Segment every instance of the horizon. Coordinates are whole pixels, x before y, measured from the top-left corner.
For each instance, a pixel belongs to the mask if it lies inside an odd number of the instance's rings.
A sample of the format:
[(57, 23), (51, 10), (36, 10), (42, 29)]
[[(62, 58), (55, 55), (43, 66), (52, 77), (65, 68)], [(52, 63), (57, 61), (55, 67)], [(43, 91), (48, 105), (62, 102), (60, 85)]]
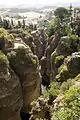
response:
[(0, 1), (0, 6), (9, 7), (13, 7), (22, 6), (20, 7), (24, 6), (31, 7), (46, 6), (69, 6), (71, 4), (74, 6), (80, 6), (80, 1), (78, 0), (64, 0), (66, 1), (62, 0), (55, 0), (57, 1), (49, 0), (45, 1), (47, 0), (42, 1), (44, 0), (37, 0), (39, 1), (35, 0), (29, 0), (27, 3), (27, 0), (16, 0), (18, 1), (15, 0), (10, 2), (10, 0), (2, 0), (4, 1)]

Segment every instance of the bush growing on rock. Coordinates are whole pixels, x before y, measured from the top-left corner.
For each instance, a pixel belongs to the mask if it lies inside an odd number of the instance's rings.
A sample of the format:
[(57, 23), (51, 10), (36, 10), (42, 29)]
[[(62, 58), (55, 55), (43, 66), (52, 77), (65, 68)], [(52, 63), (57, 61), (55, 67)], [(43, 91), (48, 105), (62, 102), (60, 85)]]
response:
[(45, 94), (45, 97), (50, 97), (48, 96), (53, 95), (54, 98), (56, 98), (60, 92), (60, 83), (58, 82), (52, 82), (49, 89), (48, 90)]
[(73, 87), (71, 88), (64, 94), (63, 101), (64, 106), (55, 111), (53, 115), (52, 119), (57, 120), (79, 120), (80, 118), (80, 87), (77, 88)]
[(78, 36), (73, 34), (72, 36), (72, 34), (70, 35), (61, 37), (61, 38), (56, 50), (57, 53), (65, 56), (71, 55), (73, 52), (77, 52), (77, 48), (79, 43), (79, 39)]
[(4, 48), (5, 44), (5, 36), (9, 34), (8, 33), (4, 28), (0, 28), (0, 50), (2, 50)]
[(1, 28), (0, 29), (0, 50), (6, 51), (7, 49), (13, 47), (14, 45), (13, 44), (14, 36), (13, 35), (8, 33), (5, 29)]
[[(13, 52), (13, 51), (10, 54), (8, 54), (8, 56), (11, 63), (13, 64), (13, 60), (15, 62), (15, 65), (16, 65), (16, 61), (18, 61), (19, 62), (19, 64), (23, 64), (24, 67), (24, 63), (27, 67), (33, 65), (35, 67), (36, 64), (37, 64), (37, 59), (36, 59), (36, 56), (34, 56), (32, 57), (32, 53), (31, 54), (28, 54), (28, 52), (31, 52), (30, 48), (29, 47), (25, 48), (20, 46), (20, 47), (18, 47), (18, 49), (16, 49), (16, 52)], [(17, 56), (17, 57), (16, 56)], [(16, 58), (16, 59), (15, 59)]]
[(79, 56), (80, 52), (76, 52), (74, 53), (70, 56), (69, 56), (64, 60), (64, 64), (59, 68), (58, 75), (56, 76), (56, 80), (57, 80), (61, 82), (65, 81), (69, 78), (73, 78), (80, 73), (80, 66), (79, 68), (80, 64), (80, 54)]
[(58, 56), (56, 56), (55, 59), (54, 63), (58, 65), (59, 64), (63, 62), (64, 58), (64, 56), (62, 55)]
[(9, 36), (11, 40), (14, 40), (14, 36), (15, 35), (11, 34)]
[(0, 28), (0, 35), (4, 35), (4, 36), (8, 34), (7, 30), (3, 29), (5, 28)]
[(26, 30), (21, 30), (20, 32), (20, 36), (23, 37), (27, 37), (27, 38), (31, 37), (31, 34)]
[(62, 82), (68, 79), (69, 78), (68, 73), (69, 75), (69, 72), (66, 65), (63, 65), (59, 68), (60, 70), (57, 76), (56, 75), (56, 80)]
[(76, 80), (74, 79), (68, 79), (68, 80), (62, 83), (60, 89), (61, 92), (64, 93), (73, 85), (74, 85)]
[(0, 51), (0, 67), (3, 66), (7, 65), (8, 67), (9, 62), (6, 56)]

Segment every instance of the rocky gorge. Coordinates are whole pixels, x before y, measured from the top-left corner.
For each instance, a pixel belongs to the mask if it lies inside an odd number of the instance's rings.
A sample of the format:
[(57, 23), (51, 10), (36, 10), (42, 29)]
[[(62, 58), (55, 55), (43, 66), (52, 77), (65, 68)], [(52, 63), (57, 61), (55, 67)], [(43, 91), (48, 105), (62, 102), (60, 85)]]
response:
[[(2, 28), (0, 28), (0, 120), (79, 120), (80, 118), (80, 38), (78, 34), (76, 32), (76, 27), (74, 28), (75, 30), (75, 34), (72, 30), (71, 25), (65, 26), (64, 23), (59, 27), (59, 24), (55, 23), (58, 28), (55, 29), (55, 33), (54, 31), (51, 36), (49, 36), (46, 29), (38, 29), (34, 31), (21, 30), (21, 29), (6, 30)], [(45, 88), (45, 92), (41, 90), (41, 85)], [(77, 22), (75, 26), (77, 26), (78, 22)]]

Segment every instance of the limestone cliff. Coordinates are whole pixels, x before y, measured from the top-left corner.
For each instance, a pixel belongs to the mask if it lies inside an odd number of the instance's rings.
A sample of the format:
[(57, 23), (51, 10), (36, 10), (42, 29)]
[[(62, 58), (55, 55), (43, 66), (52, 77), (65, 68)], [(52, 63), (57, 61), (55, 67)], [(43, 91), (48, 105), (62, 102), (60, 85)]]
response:
[(34, 55), (33, 54), (28, 46), (26, 48), (22, 47), (19, 48), (14, 51), (12, 51), (12, 52), (8, 54), (8, 58), (10, 62), (10, 64), (12, 68), (18, 76), (20, 80), (22, 88), (23, 96), (23, 107), (22, 111), (24, 112), (28, 112), (29, 108), (29, 106), (30, 102), (36, 98), (40, 95), (40, 88), (41, 80), (39, 70), (39, 65), (37, 57)]
[(13, 71), (9, 65), (9, 62), (6, 56), (1, 52), (0, 53), (0, 120), (20, 120), (20, 111), (22, 107), (23, 103), (22, 94), (21, 85), (19, 79)]

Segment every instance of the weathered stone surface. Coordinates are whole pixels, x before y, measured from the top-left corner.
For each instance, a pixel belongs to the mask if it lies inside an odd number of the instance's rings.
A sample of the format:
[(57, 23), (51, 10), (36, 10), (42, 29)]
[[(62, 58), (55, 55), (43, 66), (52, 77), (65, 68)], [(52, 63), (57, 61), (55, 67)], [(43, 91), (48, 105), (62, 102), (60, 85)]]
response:
[(5, 29), (1, 28), (0, 29), (0, 50), (3, 50), (5, 52), (9, 49), (13, 47), (14, 46), (13, 41), (13, 37), (10, 33), (10, 36), (7, 31)]
[(47, 57), (43, 56), (40, 60), (41, 70), (42, 75), (47, 68)]
[(30, 120), (43, 119), (44, 119), (48, 120), (46, 119), (50, 120), (50, 114), (49, 109), (50, 109), (48, 105), (48, 101), (42, 97), (39, 97), (36, 102), (35, 100), (31, 105), (31, 109), (32, 107), (31, 111), (31, 115)]
[(76, 52), (72, 54), (71, 58), (67, 60), (67, 65), (69, 72), (73, 74), (73, 76), (75, 76), (80, 73), (80, 66), (79, 68), (80, 64), (80, 52)]
[(54, 53), (54, 51), (58, 45), (58, 44), (60, 40), (60, 39), (53, 35), (53, 37), (52, 35), (50, 39), (49, 37), (48, 44), (48, 45), (45, 52), (45, 55), (48, 56), (52, 54), (53, 51)]
[(58, 73), (58, 69), (63, 63), (64, 58), (68, 56), (69, 54), (70, 56), (73, 52), (77, 51), (78, 44), (79, 40), (77, 36), (76, 35), (72, 35), (70, 36), (65, 36), (61, 38), (55, 50), (51, 55), (51, 65), (50, 63), (51, 67), (51, 78), (49, 79), (54, 79), (55, 77)]
[[(51, 38), (48, 39), (48, 43), (46, 48), (44, 57), (41, 59), (41, 64), (44, 64), (44, 61), (46, 57), (46, 62), (45, 63), (44, 71), (43, 70), (42, 68), (41, 71), (45, 72), (48, 77), (48, 82), (47, 83), (50, 83), (51, 78), (52, 79), (52, 68), (51, 67), (52, 67), (52, 64), (54, 60), (53, 60), (53, 58), (51, 58), (51, 55), (55, 50), (58, 45), (59, 42), (59, 38), (57, 38), (56, 36), (53, 35)], [(46, 70), (45, 70), (45, 67), (46, 67)], [(43, 66), (42, 67), (43, 68)], [(52, 60), (51, 60), (52, 59)], [(43, 62), (43, 63), (42, 62)], [(47, 80), (47, 79), (46, 80)]]
[(47, 37), (45, 31), (46, 30), (41, 29), (39, 30), (33, 31), (31, 34), (33, 37), (34, 44), (36, 45), (36, 55), (37, 55), (39, 59), (41, 59), (45, 52), (45, 51), (47, 44)]
[(64, 63), (61, 67), (59, 71), (59, 73), (56, 77), (56, 79), (60, 81), (64, 81), (69, 78), (73, 78), (74, 77), (80, 73), (80, 66), (79, 68), (80, 64), (80, 52), (76, 52), (74, 53), (70, 56), (65, 59)]
[(23, 102), (22, 97), (22, 93), (21, 86), (20, 82), (18, 78), (15, 74), (11, 69), (9, 65), (8, 59), (7, 58), (4, 54), (0, 52), (0, 120), (20, 120), (20, 111), (22, 107)]
[(45, 87), (45, 85), (48, 86), (49, 86), (50, 82), (50, 75), (49, 77), (50, 73), (50, 66), (47, 65), (49, 65), (48, 62), (51, 62), (47, 60), (47, 57), (43, 56), (40, 61), (41, 69), (42, 81), (42, 83)]
[(62, 55), (67, 56), (71, 54), (72, 54), (72, 53), (77, 51), (78, 42), (79, 40), (77, 36), (76, 35), (72, 35), (70, 36), (65, 36), (61, 38), (56, 50), (56, 53), (57, 51), (58, 55)]
[(51, 78), (49, 79), (54, 79), (55, 77), (58, 73), (58, 68), (62, 65), (64, 60), (64, 56), (62, 55), (58, 55), (56, 51), (56, 49), (51, 55), (51, 65), (50, 63), (51, 67)]
[(33, 37), (31, 36), (29, 37), (24, 37), (23, 40), (31, 49), (34, 54), (36, 54), (36, 45), (34, 43)]
[(10, 63), (10, 64), (12, 68), (19, 77), (21, 83), (23, 95), (23, 112), (28, 112), (29, 109), (28, 109), (30, 102), (36, 98), (40, 95), (40, 86), (41, 80), (39, 70), (38, 60), (36, 56), (34, 55), (33, 54), (29, 47), (27, 46), (26, 48), (22, 47), (19, 48), (14, 51), (16, 52), (11, 52), (8, 56)]

